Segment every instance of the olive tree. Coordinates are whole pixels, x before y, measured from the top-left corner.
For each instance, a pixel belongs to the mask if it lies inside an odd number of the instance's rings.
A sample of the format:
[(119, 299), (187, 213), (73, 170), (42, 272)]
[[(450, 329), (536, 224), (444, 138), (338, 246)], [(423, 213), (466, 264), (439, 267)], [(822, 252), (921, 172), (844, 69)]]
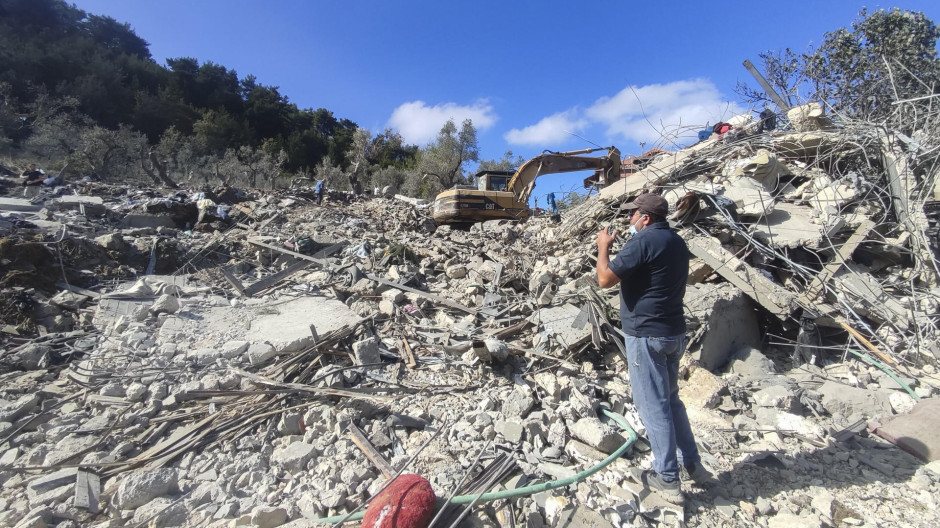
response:
[(418, 172), (422, 174), (424, 179), (433, 178), (427, 185), (417, 187), (424, 193), (434, 193), (441, 189), (446, 189), (461, 183), (468, 183), (470, 179), (463, 173), (467, 162), (478, 161), (479, 157), (479, 151), (476, 130), (470, 119), (464, 120), (459, 131), (452, 119), (447, 121), (440, 131), (435, 141), (419, 152)]
[[(940, 61), (937, 57), (937, 41), (940, 36), (940, 29), (922, 13), (895, 8), (868, 13), (864, 8), (850, 28), (843, 28), (827, 33), (818, 49), (800, 55), (788, 49), (782, 52), (765, 52), (760, 55), (765, 75), (775, 90), (792, 104), (816, 100), (844, 118), (879, 121), (890, 120), (892, 126), (907, 130), (917, 127), (916, 115), (899, 115), (897, 102), (922, 99), (920, 106), (927, 107), (940, 88)], [(741, 82), (735, 91), (749, 102), (770, 101), (766, 94)], [(909, 109), (917, 109), (918, 105), (904, 105)]]

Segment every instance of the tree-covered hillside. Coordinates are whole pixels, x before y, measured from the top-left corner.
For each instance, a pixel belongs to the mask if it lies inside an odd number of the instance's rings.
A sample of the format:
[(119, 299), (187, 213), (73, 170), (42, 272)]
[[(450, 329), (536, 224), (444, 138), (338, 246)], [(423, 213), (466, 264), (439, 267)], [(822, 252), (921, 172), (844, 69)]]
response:
[[(273, 185), (279, 177), (283, 182), (297, 176), (312, 176), (318, 166), (343, 174), (349, 171), (357, 124), (324, 108), (300, 109), (274, 86), (267, 86), (250, 74), (242, 77), (225, 66), (188, 57), (172, 58), (165, 67), (153, 61), (146, 41), (128, 26), (106, 16), (87, 13), (60, 0), (0, 0), (0, 154), (16, 168), (29, 159), (60, 167), (69, 162), (69, 173), (108, 179), (143, 179), (207, 182), (235, 179), (246, 185)], [(418, 147), (404, 144), (399, 134), (387, 130), (359, 146), (373, 169), (405, 170), (416, 166)]]

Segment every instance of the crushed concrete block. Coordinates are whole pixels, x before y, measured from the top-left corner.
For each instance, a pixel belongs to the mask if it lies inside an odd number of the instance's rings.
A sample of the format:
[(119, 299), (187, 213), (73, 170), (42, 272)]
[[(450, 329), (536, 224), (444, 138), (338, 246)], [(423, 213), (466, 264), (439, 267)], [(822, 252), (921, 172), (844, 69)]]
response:
[(134, 512), (132, 522), (136, 525), (143, 525), (157, 527), (167, 527), (184, 525), (186, 521), (191, 520), (191, 513), (184, 502), (176, 502), (175, 499), (167, 497), (157, 497), (146, 504), (137, 508)]
[(250, 329), (246, 332), (244, 339), (253, 343), (270, 343), (278, 352), (291, 352), (301, 350), (315, 343), (316, 338), (310, 330), (312, 324), (320, 336), (345, 328), (351, 328), (359, 324), (363, 319), (339, 300), (314, 297), (301, 297), (297, 299), (276, 306), (277, 313), (263, 313), (253, 318)]
[(387, 299), (384, 299), (379, 302), (379, 312), (384, 315), (393, 316), (396, 314), (397, 308), (395, 303)]
[(756, 348), (744, 347), (735, 352), (728, 369), (729, 373), (737, 374), (744, 376), (764, 377), (773, 374), (775, 371), (774, 363)]
[(222, 357), (230, 359), (235, 358), (240, 356), (248, 350), (250, 345), (249, 341), (239, 340), (226, 342), (223, 346), (221, 353)]
[(823, 107), (817, 102), (812, 102), (803, 105), (799, 105), (791, 108), (787, 111), (787, 118), (796, 131), (801, 132), (807, 132), (825, 130), (829, 130), (833, 128), (833, 123), (825, 114)]
[(771, 385), (756, 392), (753, 396), (756, 405), (763, 407), (771, 407), (789, 411), (794, 403), (794, 394), (785, 387), (778, 385)]
[(282, 507), (260, 506), (251, 511), (250, 521), (252, 525), (261, 528), (274, 528), (282, 525), (288, 520), (288, 513), (286, 509)]
[(275, 356), (277, 352), (272, 344), (264, 343), (253, 343), (247, 348), (246, 353), (250, 363), (253, 366), (260, 364)]
[(445, 268), (445, 274), (448, 278), (453, 279), (461, 279), (467, 277), (467, 267), (458, 263), (457, 265), (452, 265)]
[(148, 390), (146, 386), (138, 382), (132, 382), (127, 388), (124, 395), (126, 399), (132, 402), (138, 402), (143, 400)]
[(893, 415), (889, 397), (891, 391), (883, 390), (872, 390), (853, 387), (833, 381), (827, 381), (816, 390), (822, 397), (821, 402), (826, 411), (832, 414), (840, 414), (847, 417), (857, 413), (868, 418), (873, 418)]
[[(17, 366), (27, 371), (38, 369), (40, 362), (53, 350), (50, 346), (38, 343), (31, 343), (9, 357), (10, 364)], [(4, 411), (2, 406), (0, 406), (0, 417), (2, 417)]]
[(316, 449), (313, 445), (303, 442), (294, 442), (284, 448), (275, 449), (271, 457), (271, 462), (279, 466), (292, 473), (297, 473), (303, 471), (306, 467), (307, 463), (316, 455)]
[(819, 520), (811, 518), (805, 515), (799, 515), (793, 514), (787, 511), (780, 511), (775, 515), (768, 518), (767, 523), (768, 528), (820, 528), (822, 525)]
[(31, 481), (27, 487), (28, 492), (35, 494), (42, 494), (65, 485), (73, 484), (76, 480), (77, 468), (66, 468), (54, 472)]
[(543, 389), (551, 400), (556, 400), (560, 397), (561, 391), (561, 386), (556, 375), (552, 372), (544, 371), (538, 373), (534, 376), (534, 380), (537, 386)]
[(822, 427), (804, 417), (772, 408), (764, 407), (756, 407), (753, 409), (757, 423), (763, 426), (776, 428), (782, 430), (789, 430), (801, 435), (816, 438), (824, 438), (824, 432)]
[(13, 402), (6, 403), (0, 406), (0, 422), (13, 422), (36, 409), (41, 401), (41, 397), (36, 393), (24, 395)]
[(278, 430), (281, 435), (286, 436), (303, 434), (304, 428), (303, 415), (297, 411), (283, 414), (278, 424)]
[(522, 441), (524, 430), (523, 426), (519, 423), (515, 421), (496, 421), (494, 424), (494, 428), (495, 432), (501, 435), (509, 442), (513, 444), (517, 444)]
[(177, 470), (168, 468), (139, 471), (125, 477), (121, 482), (113, 499), (116, 507), (123, 510), (130, 509), (135, 509), (148, 503), (154, 499), (172, 492), (176, 491), (177, 487), (178, 474)]
[(893, 411), (897, 414), (906, 414), (910, 412), (917, 402), (910, 394), (895, 391), (889, 394), (889, 402)]
[(590, 417), (580, 419), (569, 427), (572, 435), (590, 446), (608, 454), (613, 452), (624, 444), (625, 438), (611, 426), (603, 423), (599, 419)]
[(521, 388), (515, 388), (509, 391), (503, 402), (501, 410), (505, 418), (524, 418), (535, 405), (535, 401), (529, 392)]
[(839, 183), (833, 183), (817, 192), (810, 200), (810, 204), (818, 211), (826, 216), (834, 216), (840, 213), (843, 206), (856, 199), (858, 192), (855, 188)]
[(379, 352), (379, 344), (377, 339), (373, 338), (367, 338), (353, 343), (352, 348), (357, 364), (372, 364), (381, 362), (381, 358)]
[(557, 520), (553, 526), (562, 527), (604, 528), (615, 528), (613, 524), (602, 516), (601, 514), (586, 507), (578, 505), (573, 508), (559, 511)]

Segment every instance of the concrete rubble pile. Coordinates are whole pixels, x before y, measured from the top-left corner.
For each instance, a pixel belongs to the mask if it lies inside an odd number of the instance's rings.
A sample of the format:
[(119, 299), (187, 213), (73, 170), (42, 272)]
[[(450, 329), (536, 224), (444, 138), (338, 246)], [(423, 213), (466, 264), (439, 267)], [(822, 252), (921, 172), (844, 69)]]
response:
[[(515, 498), (478, 502), (462, 524), (476, 526), (731, 526), (936, 526), (940, 471), (935, 401), (938, 390), (936, 227), (923, 175), (910, 168), (912, 157), (937, 145), (863, 129), (834, 129), (813, 115), (792, 123), (817, 130), (755, 134), (745, 125), (675, 153), (661, 154), (642, 170), (564, 214), (561, 224), (538, 216), (523, 222), (490, 221), (464, 229), (434, 224), (424, 203), (399, 196), (331, 196), (318, 208), (306, 189), (265, 193), (231, 190), (175, 193), (96, 184), (70, 184), (53, 196), (4, 199), (0, 243), (4, 337), (0, 384), (0, 522), (5, 526), (324, 526), (316, 520), (353, 511), (400, 471), (426, 476), (439, 497), (516, 489), (568, 478), (604, 461), (603, 469), (573, 483)], [(646, 190), (661, 192), (678, 208), (673, 217), (694, 255), (686, 299), (691, 340), (680, 387), (705, 458), (720, 482), (709, 489), (686, 488), (686, 509), (640, 500), (621, 485), (632, 467), (650, 467), (651, 457), (626, 379), (615, 292), (597, 289), (594, 234), (616, 220), (619, 202)], [(639, 435), (622, 458), (604, 460), (632, 439), (632, 427)], [(450, 520), (451, 524), (466, 506), (453, 505)], [(623, 415), (628, 429), (609, 417)]]

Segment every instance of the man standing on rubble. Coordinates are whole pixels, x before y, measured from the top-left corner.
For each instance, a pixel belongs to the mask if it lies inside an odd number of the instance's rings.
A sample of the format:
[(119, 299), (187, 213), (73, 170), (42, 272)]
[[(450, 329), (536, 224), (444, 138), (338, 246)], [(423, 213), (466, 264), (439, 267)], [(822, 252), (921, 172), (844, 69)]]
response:
[(686, 328), (683, 310), (683, 301), (689, 266), (689, 252), (684, 240), (667, 224), (668, 204), (664, 198), (651, 194), (641, 194), (632, 201), (622, 205), (620, 209), (631, 213), (629, 230), (632, 236), (613, 260), (608, 259), (610, 248), (618, 233), (603, 229), (597, 235), (598, 256), (596, 269), (599, 285), (604, 288), (620, 284), (620, 313), (626, 348), (630, 381), (635, 405), (645, 426), (654, 457), (653, 471), (636, 471), (633, 477), (636, 487), (657, 493), (663, 498), (676, 504), (684, 502), (680, 484), (680, 461), (676, 454), (678, 450), (683, 468), (690, 478), (698, 484), (708, 483), (713, 477), (702, 465), (685, 408), (678, 395), (678, 365), (686, 345)]
[(314, 191), (316, 196), (316, 203), (319, 207), (320, 204), (321, 206), (324, 189), (324, 180), (320, 179), (316, 183)]

